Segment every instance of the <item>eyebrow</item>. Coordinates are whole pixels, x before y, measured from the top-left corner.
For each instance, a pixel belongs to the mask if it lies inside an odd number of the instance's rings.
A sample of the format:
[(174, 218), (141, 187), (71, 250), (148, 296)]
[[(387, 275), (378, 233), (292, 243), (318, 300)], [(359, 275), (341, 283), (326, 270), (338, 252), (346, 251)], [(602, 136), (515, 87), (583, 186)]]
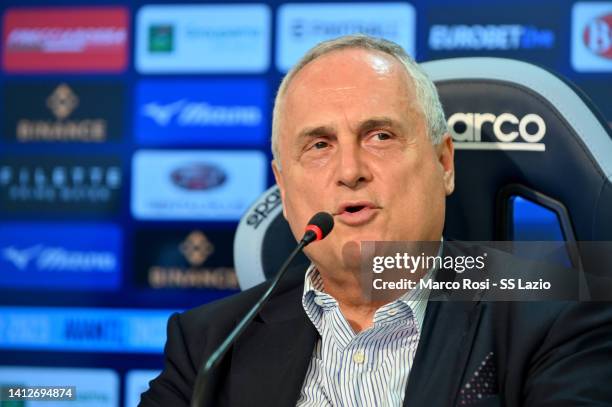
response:
[(361, 134), (377, 128), (400, 128), (402, 127), (399, 122), (388, 117), (375, 117), (362, 121), (358, 126), (358, 133)]
[[(397, 121), (385, 116), (381, 117), (373, 117), (360, 122), (357, 126), (357, 133), (362, 134), (377, 128), (402, 128), (401, 124)], [(323, 125), (322, 126), (310, 127), (306, 128), (299, 132), (298, 136), (298, 140), (301, 141), (305, 139), (310, 139), (318, 137), (331, 137), (335, 135), (336, 131), (335, 127), (331, 126)]]
[(299, 132), (298, 137), (299, 140), (312, 138), (324, 136), (332, 136), (336, 131), (333, 126), (319, 126), (315, 127), (306, 128)]

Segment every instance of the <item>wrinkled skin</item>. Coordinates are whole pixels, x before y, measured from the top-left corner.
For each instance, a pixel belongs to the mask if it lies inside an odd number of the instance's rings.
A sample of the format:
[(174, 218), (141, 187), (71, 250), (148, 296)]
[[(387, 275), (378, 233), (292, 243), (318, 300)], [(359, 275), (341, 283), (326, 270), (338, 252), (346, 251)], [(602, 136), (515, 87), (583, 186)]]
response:
[[(334, 215), (335, 227), (327, 238), (308, 247), (306, 252), (320, 270), (327, 288), (332, 279), (341, 284), (344, 272), (359, 267), (355, 260), (360, 241), (423, 240), (435, 241), (440, 239), (444, 223), (445, 199), (454, 189), (453, 142), (447, 134), (439, 145), (433, 145), (429, 138), (424, 116), (415, 96), (412, 79), (398, 60), (384, 53), (361, 49), (344, 49), (326, 54), (309, 63), (295, 76), (288, 88), (281, 106), (279, 141), (279, 164), (273, 163), (274, 173), (281, 192), (285, 215), (296, 238), (301, 238), (306, 223), (315, 212), (326, 211)], [(357, 213), (347, 213), (345, 205), (367, 206)]]

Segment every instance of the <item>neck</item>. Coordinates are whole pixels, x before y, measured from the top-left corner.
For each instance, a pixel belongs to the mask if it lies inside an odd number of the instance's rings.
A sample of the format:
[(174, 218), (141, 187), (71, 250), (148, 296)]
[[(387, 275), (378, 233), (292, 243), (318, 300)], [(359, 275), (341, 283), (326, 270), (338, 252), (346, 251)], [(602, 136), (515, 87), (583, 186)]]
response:
[[(360, 279), (360, 270), (346, 269), (333, 273), (317, 266), (317, 268), (320, 274), (326, 293), (336, 299), (344, 316), (356, 333), (372, 327), (374, 315), (377, 309), (390, 302), (388, 299), (381, 301), (372, 300), (370, 291), (364, 285), (367, 279)], [(394, 298), (392, 300), (399, 298), (401, 293)]]

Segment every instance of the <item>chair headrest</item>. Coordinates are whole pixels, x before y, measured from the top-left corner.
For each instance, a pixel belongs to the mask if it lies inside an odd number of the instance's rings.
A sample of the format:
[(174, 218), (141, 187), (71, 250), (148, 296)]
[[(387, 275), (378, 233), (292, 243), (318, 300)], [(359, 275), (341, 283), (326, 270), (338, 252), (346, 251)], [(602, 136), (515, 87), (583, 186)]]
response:
[(423, 66), (437, 86), (455, 143), (456, 189), (448, 200), (445, 228), (446, 236), (463, 240), (493, 240), (505, 238), (495, 231), (500, 229), (499, 211), (508, 195), (531, 191), (547, 196), (565, 206), (572, 224), (575, 237), (579, 240), (610, 240), (612, 236), (612, 141), (609, 128), (597, 110), (579, 90), (550, 72), (525, 62), (498, 58), (457, 58), (424, 63)]
[[(241, 219), (237, 229), (234, 241), (234, 263), (240, 286), (243, 290), (258, 284), (273, 276), (277, 272), (288, 255), (295, 247), (296, 241), (282, 213), (282, 206), (280, 192), (278, 186), (274, 185), (267, 190), (262, 195), (249, 209)], [(291, 264), (302, 264), (306, 266), (309, 262), (305, 255), (301, 254)]]

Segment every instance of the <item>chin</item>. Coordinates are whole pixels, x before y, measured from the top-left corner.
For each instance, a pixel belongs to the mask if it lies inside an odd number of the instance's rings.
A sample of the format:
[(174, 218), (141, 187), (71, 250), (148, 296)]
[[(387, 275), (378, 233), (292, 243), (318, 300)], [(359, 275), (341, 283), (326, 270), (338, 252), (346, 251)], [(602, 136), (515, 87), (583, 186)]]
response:
[(336, 225), (341, 226), (331, 233), (337, 233), (338, 241), (345, 243), (353, 241), (353, 242), (368, 241), (377, 241), (383, 239), (383, 234), (378, 231), (362, 227), (349, 227), (342, 225)]
[(355, 237), (348, 239), (344, 240), (337, 246), (341, 253), (342, 257), (346, 259), (347, 254), (354, 256), (361, 256), (361, 251), (364, 249), (363, 242), (377, 242), (382, 241), (381, 236), (368, 235), (364, 236)]

